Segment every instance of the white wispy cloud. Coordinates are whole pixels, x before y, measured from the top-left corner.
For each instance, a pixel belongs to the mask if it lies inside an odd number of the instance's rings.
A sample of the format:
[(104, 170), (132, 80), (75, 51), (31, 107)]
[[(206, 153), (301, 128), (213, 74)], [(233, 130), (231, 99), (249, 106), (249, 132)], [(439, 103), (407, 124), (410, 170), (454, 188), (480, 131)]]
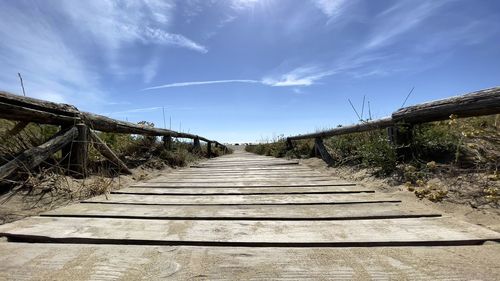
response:
[(237, 10), (241, 10), (245, 9), (252, 8), (256, 5), (265, 1), (267, 0), (232, 0), (231, 3), (232, 8)]
[(137, 42), (169, 45), (187, 48), (196, 51), (203, 53), (207, 53), (207, 48), (196, 42), (180, 34), (168, 32), (175, 7), (175, 1), (158, 1), (154, 0), (142, 1), (129, 1), (122, 3), (111, 0), (95, 0), (91, 1), (63, 1), (63, 10), (77, 25), (81, 29), (100, 39), (100, 43), (110, 50), (114, 50), (125, 43)]
[(7, 24), (0, 25), (0, 77), (0, 83), (3, 89), (20, 93), (17, 71), (22, 74), (27, 94), (32, 97), (59, 102), (73, 102), (82, 97), (88, 102), (99, 100), (101, 92), (98, 86), (98, 77), (90, 66), (89, 68), (86, 64), (72, 48), (67, 45), (64, 39), (58, 31), (43, 15), (41, 11), (31, 6), (17, 6), (3, 5), (0, 11), (0, 16)]
[(144, 32), (140, 32), (143, 41), (147, 43), (148, 42), (155, 42), (160, 44), (171, 45), (182, 47), (203, 53), (207, 53), (208, 49), (204, 46), (182, 35), (178, 34), (168, 33), (162, 30), (148, 27)]
[(166, 84), (162, 85), (145, 88), (142, 90), (152, 90), (165, 88), (180, 87), (192, 86), (203, 85), (217, 84), (230, 83), (262, 83), (262, 82), (258, 80), (244, 79), (232, 79), (230, 80), (219, 80), (199, 81), (183, 82)]
[(319, 9), (328, 17), (332, 18), (340, 15), (347, 2), (346, 0), (311, 0), (315, 6)]
[(159, 60), (156, 58), (153, 59), (143, 67), (143, 82), (147, 84), (151, 82), (156, 75), (157, 73), (157, 69), (159, 65)]
[(291, 71), (281, 75), (266, 77), (260, 80), (252, 79), (235, 79), (219, 80), (199, 81), (181, 82), (165, 84), (146, 88), (142, 90), (153, 90), (166, 88), (181, 87), (205, 85), (233, 83), (242, 83), (259, 84), (274, 87), (287, 87), (310, 86), (314, 84), (319, 80), (325, 77), (330, 76), (336, 73), (336, 70), (324, 70), (317, 66), (303, 66), (294, 69)]
[(0, 82), (3, 90), (19, 93), (20, 89), (17, 71), (23, 75), (26, 91), (29, 96), (58, 102), (75, 103), (80, 105), (99, 104), (107, 104), (107, 97), (101, 80), (106, 73), (117, 76), (142, 73), (144, 81), (148, 83), (155, 77), (158, 65), (157, 57), (152, 58), (144, 65), (130, 65), (131, 49), (125, 53), (123, 49), (145, 45), (170, 46), (192, 50), (199, 53), (207, 53), (207, 47), (181, 34), (170, 32), (175, 5), (174, 0), (132, 0), (128, 1), (102, 0), (91, 0), (87, 1), (58, 1), (53, 6), (39, 3), (16, 1), (2, 4), (0, 16), (6, 24), (0, 25)]
[(308, 86), (312, 85), (317, 81), (325, 77), (330, 76), (336, 73), (336, 70), (325, 70), (317, 66), (303, 66), (294, 69), (287, 73), (283, 74), (278, 77), (267, 77), (262, 80), (262, 84), (278, 87), (301, 86)]
[(434, 1), (425, 0), (417, 2), (407, 1), (400, 1), (393, 5), (377, 16), (375, 25), (371, 36), (364, 48), (371, 49), (388, 45), (394, 42), (397, 38), (415, 28), (422, 23), (428, 18), (438, 12), (440, 7), (441, 7), (449, 1)]

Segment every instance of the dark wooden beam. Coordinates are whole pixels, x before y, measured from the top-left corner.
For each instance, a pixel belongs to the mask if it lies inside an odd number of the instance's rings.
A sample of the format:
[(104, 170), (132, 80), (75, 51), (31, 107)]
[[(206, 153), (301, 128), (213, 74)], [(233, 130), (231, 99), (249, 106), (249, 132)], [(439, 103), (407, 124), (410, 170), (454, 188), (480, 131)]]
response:
[(1, 180), (9, 176), (19, 168), (24, 168), (28, 170), (33, 168), (39, 165), (46, 159), (66, 145), (75, 139), (78, 135), (78, 130), (75, 126), (65, 131), (62, 131), (58, 133), (51, 138), (45, 143), (41, 145), (27, 150), (22, 153), (15, 158), (4, 165), (0, 167), (0, 180)]
[(89, 133), (91, 140), (92, 138), (94, 148), (98, 151), (111, 162), (120, 168), (120, 171), (124, 172), (126, 174), (132, 174), (132, 172), (121, 159), (119, 159), (117, 155), (101, 140), (97, 134), (90, 130)]
[(354, 125), (340, 127), (333, 129), (319, 132), (315, 133), (300, 135), (286, 138), (290, 141), (297, 140), (315, 138), (322, 138), (352, 133), (356, 133), (378, 129), (383, 129), (392, 126), (394, 123), (391, 117), (388, 117), (380, 119), (366, 122)]
[(315, 151), (317, 155), (318, 156), (325, 161), (328, 165), (332, 165), (334, 161), (332, 157), (328, 152), (325, 146), (324, 147), (323, 139), (321, 138), (316, 138), (315, 141)]
[(77, 119), (76, 117), (72, 117), (49, 112), (36, 109), (29, 108), (18, 105), (14, 105), (5, 103), (0, 101), (0, 118), (10, 120), (25, 122), (31, 122), (45, 124), (51, 124), (55, 125), (66, 124), (74, 124)]

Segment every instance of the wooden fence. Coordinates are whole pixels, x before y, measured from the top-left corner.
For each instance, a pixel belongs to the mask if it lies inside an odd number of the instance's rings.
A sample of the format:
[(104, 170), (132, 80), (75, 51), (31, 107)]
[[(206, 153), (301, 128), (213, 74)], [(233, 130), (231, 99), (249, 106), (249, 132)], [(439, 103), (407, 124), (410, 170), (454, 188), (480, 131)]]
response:
[(16, 95), (6, 92), (0, 91), (0, 118), (19, 122), (8, 133), (14, 135), (21, 131), (30, 122), (41, 124), (48, 124), (60, 126), (61, 130), (44, 144), (25, 151), (14, 159), (0, 167), (0, 180), (10, 175), (20, 167), (34, 167), (38, 165), (51, 155), (58, 151), (63, 149), (63, 155), (69, 154), (68, 164), (69, 170), (76, 174), (85, 176), (88, 156), (88, 144), (90, 140), (94, 143), (94, 147), (104, 156), (119, 167), (123, 173), (132, 173), (128, 168), (116, 155), (93, 131), (154, 136), (161, 136), (166, 146), (170, 148), (173, 138), (182, 138), (193, 139), (194, 150), (201, 150), (200, 140), (206, 142), (208, 155), (211, 156), (212, 144), (216, 147), (220, 147), (227, 153), (227, 147), (218, 142), (197, 135), (150, 127), (117, 120), (100, 115), (79, 111), (75, 106), (57, 103)]
[[(389, 138), (396, 143), (401, 139), (408, 139), (407, 135), (401, 134), (399, 128), (403, 127), (410, 128), (414, 125), (419, 124), (436, 121), (448, 120), (452, 115), (456, 118), (461, 118), (496, 114), (500, 114), (500, 87), (494, 87), (458, 96), (402, 108), (391, 114), (391, 116), (375, 120), (372, 120), (353, 125), (340, 127), (329, 130), (306, 134), (288, 137), (286, 140), (289, 148), (293, 148), (293, 141), (314, 138), (315, 142), (314, 150), (316, 155), (320, 157), (328, 163), (332, 163), (332, 159), (323, 144), (323, 138), (346, 134), (355, 133), (388, 128)], [(405, 132), (411, 132), (408, 128)]]

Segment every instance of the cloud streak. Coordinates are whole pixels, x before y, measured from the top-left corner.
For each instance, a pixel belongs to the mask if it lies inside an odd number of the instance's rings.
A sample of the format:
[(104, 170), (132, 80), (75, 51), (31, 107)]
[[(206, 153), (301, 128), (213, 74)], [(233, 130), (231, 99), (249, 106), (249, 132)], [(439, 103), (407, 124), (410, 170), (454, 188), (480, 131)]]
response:
[(235, 83), (262, 83), (262, 82), (258, 80), (244, 79), (232, 79), (230, 80), (219, 80), (199, 81), (183, 82), (166, 84), (162, 85), (145, 88), (142, 90), (153, 90), (166, 88), (181, 87), (193, 86), (206, 85), (214, 84)]
[(407, 2), (401, 1), (380, 14), (376, 17), (379, 23), (375, 28), (374, 32), (365, 47), (368, 49), (372, 49), (385, 46), (395, 41), (398, 37), (403, 35), (423, 22), (428, 18), (436, 13), (447, 1), (422, 1), (415, 5), (412, 1)]
[(311, 0), (315, 6), (323, 12), (327, 17), (332, 18), (339, 16), (342, 12), (344, 8), (347, 1), (345, 0)]
[(142, 89), (143, 91), (177, 87), (182, 87), (206, 85), (219, 84), (240, 83), (257, 84), (274, 87), (287, 87), (310, 86), (314, 84), (320, 79), (333, 75), (338, 72), (334, 70), (323, 70), (316, 66), (308, 66), (306, 67), (299, 67), (287, 73), (274, 77), (272, 76), (264, 78), (260, 80), (250, 79), (239, 79), (217, 80), (200, 81), (180, 82), (160, 85)]

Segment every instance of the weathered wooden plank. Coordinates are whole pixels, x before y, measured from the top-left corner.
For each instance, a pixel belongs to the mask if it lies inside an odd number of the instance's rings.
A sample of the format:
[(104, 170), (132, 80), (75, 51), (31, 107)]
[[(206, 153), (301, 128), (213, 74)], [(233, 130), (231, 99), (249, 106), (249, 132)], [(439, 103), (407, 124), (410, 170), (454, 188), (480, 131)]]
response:
[(237, 247), (186, 247), (102, 245), (40, 244), (20, 243), (1, 243), (0, 248), (0, 280), (54, 280), (58, 281), (117, 280), (189, 280), (197, 279), (208, 280), (270, 280), (274, 281), (291, 280), (419, 280), (424, 281), (447, 280), (496, 280), (500, 274), (498, 263), (498, 256), (500, 245), (440, 247), (382, 247), (360, 248), (259, 248)]
[(396, 122), (403, 122), (415, 124), (427, 122), (445, 120), (449, 119), (452, 114), (459, 118), (495, 114), (500, 114), (500, 87), (496, 87), (494, 88), (486, 89), (467, 94), (439, 100), (402, 108), (392, 114), (392, 119)]
[(198, 137), (201, 140), (206, 140), (205, 138), (194, 135), (193, 134), (181, 133), (165, 129), (155, 128), (132, 123), (113, 119), (108, 117), (87, 112), (81, 112), (82, 117), (85, 121), (92, 129), (105, 132), (123, 133), (130, 134), (137, 134), (155, 136), (168, 136), (193, 139)]
[(440, 214), (429, 210), (406, 208), (401, 208), (398, 203), (381, 203), (353, 205), (313, 205), (309, 206), (305, 205), (295, 206), (286, 205), (276, 206), (168, 206), (146, 205), (137, 205), (132, 208), (129, 205), (111, 204), (98, 204), (87, 203), (83, 204), (76, 204), (50, 211), (42, 214), (42, 216), (106, 217), (117, 218), (170, 219), (204, 219), (227, 220), (335, 220), (347, 219), (349, 220), (360, 219), (372, 219), (440, 216)]
[(418, 218), (373, 220), (302, 221), (227, 221), (187, 220), (183, 221), (126, 219), (83, 218), (32, 217), (12, 223), (0, 226), (0, 235), (16, 239), (45, 242), (51, 241), (56, 242), (90, 243), (162, 245), (189, 245), (278, 246), (335, 246), (414, 245), (479, 244), (489, 240), (500, 241), (500, 234), (482, 227), (446, 218)]
[(294, 187), (316, 187), (339, 186), (355, 186), (355, 184), (353, 183), (337, 181), (337, 182), (320, 183), (300, 182), (275, 182), (239, 182), (217, 183), (175, 183), (153, 182), (140, 183), (129, 186), (133, 188), (138, 187), (144, 188), (151, 187), (157, 188), (161, 187), (176, 188), (197, 187), (224, 188), (232, 187), (237, 188), (253, 188), (270, 187), (268, 188), (277, 187), (289, 188)]
[(211, 183), (209, 184), (218, 183), (231, 183), (229, 184), (238, 183), (255, 183), (264, 182), (287, 183), (308, 183), (312, 184), (316, 183), (320, 184), (325, 183), (329, 183), (336, 180), (327, 178), (323, 179), (304, 179), (299, 177), (281, 178), (277, 178), (271, 179), (266, 177), (262, 177), (232, 178), (211, 178), (208, 177), (204, 178), (183, 178), (171, 179), (165, 178), (161, 179), (157, 179), (149, 182), (156, 182), (169, 184), (186, 183), (192, 183), (196, 184), (203, 183)]
[(61, 115), (73, 117), (78, 117), (78, 111), (75, 107), (71, 105), (51, 102), (28, 97), (12, 94), (4, 91), (0, 91), (0, 102), (6, 104), (17, 106), (25, 108), (32, 109), (53, 113), (57, 115)]
[(383, 129), (394, 125), (394, 122), (391, 117), (387, 117), (376, 120), (368, 121), (363, 123), (352, 125), (344, 126), (332, 129), (314, 133), (306, 134), (299, 135), (286, 138), (289, 140), (297, 140), (315, 138), (322, 138), (334, 136), (339, 135), (369, 131), (379, 129)]
[(139, 134), (157, 136), (168, 136), (193, 139), (197, 138), (203, 141), (211, 141), (207, 139), (193, 134), (177, 132), (169, 130), (149, 127), (109, 118), (108, 117), (87, 112), (81, 112), (75, 107), (70, 105), (55, 103), (37, 99), (12, 94), (4, 91), (0, 91), (0, 118), (12, 120), (59, 125), (73, 124), (79, 120), (83, 120), (87, 125), (96, 130), (107, 132), (133, 134)]
[(266, 178), (271, 180), (276, 179), (280, 179), (284, 178), (288, 179), (292, 178), (311, 179), (331, 179), (337, 180), (340, 178), (331, 176), (327, 176), (320, 174), (300, 173), (302, 174), (292, 173), (264, 174), (260, 173), (233, 173), (235, 174), (227, 173), (222, 174), (218, 173), (211, 174), (207, 173), (206, 174), (194, 173), (183, 173), (181, 174), (177, 173), (173, 173), (166, 176), (162, 176), (161, 179), (176, 179), (174, 180), (183, 179), (204, 179), (211, 178), (215, 179), (219, 178), (228, 179), (245, 179), (265, 176)]
[(277, 168), (279, 169), (274, 168), (254, 169), (249, 168), (243, 169), (238, 168), (232, 169), (225, 168), (219, 169), (215, 168), (211, 169), (203, 169), (199, 168), (193, 169), (190, 168), (186, 169), (179, 169), (172, 171), (172, 174), (202, 174), (213, 173), (217, 174), (218, 173), (223, 174), (240, 173), (258, 173), (263, 174), (261, 173), (269, 174), (290, 173), (300, 173), (321, 174), (320, 172), (303, 167), (290, 168)]
[(53, 113), (35, 109), (27, 108), (20, 106), (8, 104), (0, 102), (0, 118), (5, 119), (26, 122), (34, 122), (44, 124), (51, 124), (55, 125), (66, 124), (74, 124), (78, 120), (74, 117), (64, 115), (60, 115)]
[(0, 179), (4, 179), (13, 173), (13, 172), (22, 167), (29, 169), (33, 168), (39, 165), (46, 159), (51, 155), (58, 151), (64, 146), (69, 143), (78, 135), (78, 131), (76, 127), (72, 127), (72, 128), (66, 131), (58, 133), (50, 139), (45, 143), (39, 146), (30, 149), (25, 151), (12, 160), (0, 167)]
[(202, 187), (196, 188), (192, 187), (186, 188), (170, 188), (166, 187), (152, 188), (142, 188), (138, 187), (121, 189), (110, 193), (115, 194), (143, 194), (174, 195), (178, 194), (191, 195), (217, 195), (230, 194), (234, 195), (239, 194), (315, 194), (342, 193), (374, 193), (373, 189), (350, 186), (328, 186), (326, 187), (302, 187), (280, 188), (255, 188), (251, 189), (245, 188), (218, 188)]
[(198, 167), (189, 167), (191, 168), (195, 168), (197, 169), (192, 169), (193, 171), (197, 171), (204, 172), (213, 170), (214, 171), (283, 171), (311, 171), (309, 170), (311, 169), (300, 166), (289, 166), (284, 165), (280, 166), (270, 166), (256, 167), (258, 166), (252, 167), (201, 167), (197, 168)]
[(17, 122), (13, 128), (8, 131), (5, 137), (10, 137), (15, 136), (23, 130), (29, 123), (30, 122), (20, 121), (18, 122)]
[(396, 200), (389, 197), (371, 194), (359, 193), (354, 194), (325, 194), (313, 195), (309, 194), (301, 195), (284, 195), (278, 194), (256, 195), (235, 195), (227, 196), (223, 195), (189, 196), (163, 196), (143, 195), (113, 194), (105, 196), (99, 196), (83, 201), (84, 202), (118, 203), (137, 204), (147, 204), (166, 205), (173, 204), (226, 205), (259, 205), (292, 204), (352, 204), (365, 203), (388, 202), (400, 202), (400, 200)]
[(459, 118), (466, 117), (479, 116), (500, 113), (500, 87), (493, 87), (495, 88), (486, 89), (459, 96), (444, 99), (402, 108), (392, 114), (392, 116), (348, 126), (345, 126), (329, 130), (319, 132), (288, 137), (287, 140), (296, 140), (314, 138), (322, 138), (346, 134), (355, 133), (391, 127), (400, 122), (416, 124), (449, 119), (450, 115), (454, 114)]

